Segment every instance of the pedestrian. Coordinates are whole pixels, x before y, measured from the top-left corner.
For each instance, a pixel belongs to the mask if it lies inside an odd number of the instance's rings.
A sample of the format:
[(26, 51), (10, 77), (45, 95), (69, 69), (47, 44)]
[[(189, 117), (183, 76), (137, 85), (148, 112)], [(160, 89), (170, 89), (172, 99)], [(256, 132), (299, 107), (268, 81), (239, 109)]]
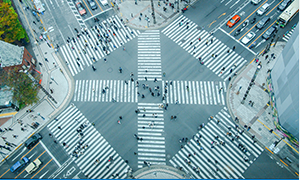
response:
[(34, 21), (33, 22), (36, 26), (36, 22)]
[(178, 102), (180, 101), (176, 100), (176, 104), (180, 103)]
[(19, 136), (17, 135), (13, 135), (14, 138), (17, 138)]
[(59, 127), (57, 128), (61, 130), (62, 129), (61, 126), (57, 126)]
[(265, 58), (265, 60), (268, 59), (268, 55), (266, 55)]
[(145, 77), (145, 81), (147, 81), (147, 77)]
[(13, 129), (9, 128), (8, 129), (8, 130), (13, 131)]
[(236, 47), (234, 45), (232, 49), (234, 51)]

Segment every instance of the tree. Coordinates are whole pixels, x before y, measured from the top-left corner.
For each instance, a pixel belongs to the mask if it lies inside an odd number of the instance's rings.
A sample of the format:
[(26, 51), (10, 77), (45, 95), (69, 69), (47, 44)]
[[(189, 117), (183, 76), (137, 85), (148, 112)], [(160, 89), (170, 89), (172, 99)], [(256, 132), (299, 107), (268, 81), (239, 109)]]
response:
[(23, 72), (19, 72), (18, 68), (14, 68), (9, 71), (7, 75), (7, 80), (6, 78), (5, 84), (10, 87), (10, 90), (13, 91), (13, 101), (17, 101), (19, 104), (20, 108), (25, 105), (30, 105), (38, 102), (39, 99), (37, 95), (39, 89), (37, 85), (28, 77), (28, 75)]
[(13, 7), (8, 3), (2, 2), (0, 2), (0, 40), (2, 40), (9, 43), (13, 43), (17, 41), (22, 41), (20, 40), (24, 39), (28, 42), (29, 40), (27, 34), (25, 30), (22, 26), (18, 18), (18, 14), (14, 11)]

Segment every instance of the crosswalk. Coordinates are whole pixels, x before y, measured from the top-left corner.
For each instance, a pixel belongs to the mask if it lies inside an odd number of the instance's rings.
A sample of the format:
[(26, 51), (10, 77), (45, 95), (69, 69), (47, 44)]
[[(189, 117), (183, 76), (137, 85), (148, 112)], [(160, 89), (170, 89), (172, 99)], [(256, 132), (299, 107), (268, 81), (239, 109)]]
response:
[[(244, 65), (247, 61), (224, 44), (211, 34), (203, 30), (199, 30), (198, 25), (193, 22), (189, 19), (182, 15), (162, 30), (162, 33), (172, 40), (197, 59), (201, 56), (201, 61), (214, 73), (225, 81), (227, 80)], [(230, 52), (228, 53), (228, 49)]]
[(115, 50), (139, 35), (141, 33), (137, 30), (131, 29), (125, 25), (121, 21), (118, 16), (111, 16), (111, 17), (98, 24), (99, 25), (90, 29), (86, 29), (87, 34), (81, 34), (79, 38), (75, 38), (75, 42), (71, 39), (68, 43), (60, 48), (63, 56), (69, 68), (72, 75), (74, 76), (80, 72), (85, 68), (89, 66), (94, 62), (99, 60)]
[[(177, 81), (162, 81), (161, 90), (165, 99), (166, 103), (175, 104), (188, 104), (211, 105), (225, 105), (226, 87), (226, 83), (218, 81)], [(138, 103), (138, 94), (139, 90), (136, 82), (128, 80), (76, 80), (75, 83), (74, 99), (73, 97), (74, 102), (78, 101), (83, 102), (121, 102)]]
[(283, 35), (282, 39), (287, 42), (288, 42), (288, 41), (291, 37), (294, 31), (297, 24), (296, 24), (291, 28), (292, 29), (288, 31)]
[(230, 116), (226, 107), (224, 107), (219, 113), (214, 116), (212, 120), (202, 127), (196, 135), (185, 145), (179, 151), (169, 162), (175, 167), (190, 173), (195, 179), (245, 179), (242, 175), (247, 169), (260, 155), (263, 151), (263, 149), (244, 133), (240, 127), (236, 128), (234, 123), (230, 120)]
[(138, 141), (138, 168), (145, 166), (144, 161), (148, 162), (152, 165), (166, 165), (165, 150), (165, 137), (163, 136), (164, 130), (164, 113), (162, 108), (161, 110), (160, 104), (156, 103), (138, 103), (138, 109), (141, 111), (138, 115), (138, 134), (137, 132), (138, 137), (143, 139)]
[[(126, 171), (128, 171), (129, 167), (128, 165), (103, 137), (85, 117), (74, 105), (71, 105), (57, 117), (57, 120), (53, 120), (47, 127), (57, 141), (61, 144), (65, 143), (64, 147), (66, 152), (75, 160), (75, 162), (84, 174), (88, 177), (92, 179), (111, 179), (118, 174), (117, 178), (121, 178), (123, 179), (127, 176)], [(60, 127), (61, 129), (57, 128)]]
[(138, 80), (148, 80), (153, 81), (155, 77), (159, 81), (163, 80), (162, 79), (161, 66), (161, 62), (160, 41), (160, 34), (159, 30), (146, 30), (146, 31), (140, 34), (138, 38)]
[(162, 87), (165, 87), (164, 88), (163, 92), (166, 98), (165, 98), (167, 103), (174, 104), (174, 103), (179, 104), (191, 104), (214, 105), (225, 105), (225, 101), (224, 97), (226, 92), (226, 84), (223, 80), (223, 82), (208, 81), (162, 81)]
[(134, 81), (126, 80), (76, 80), (75, 82), (74, 101), (80, 101), (89, 102), (87, 101), (96, 102), (133, 102), (137, 103), (138, 101), (138, 88), (135, 83)]

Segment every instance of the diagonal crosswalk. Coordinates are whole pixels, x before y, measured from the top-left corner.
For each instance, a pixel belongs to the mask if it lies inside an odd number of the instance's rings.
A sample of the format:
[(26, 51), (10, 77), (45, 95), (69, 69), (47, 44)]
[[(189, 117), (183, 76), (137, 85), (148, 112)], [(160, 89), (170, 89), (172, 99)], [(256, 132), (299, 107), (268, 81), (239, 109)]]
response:
[(204, 30), (200, 30), (197, 24), (193, 22), (189, 19), (182, 15), (162, 30), (162, 33), (172, 40), (181, 47), (198, 60), (201, 56), (201, 61), (214, 73), (225, 81), (227, 80), (244, 65), (247, 61), (224, 44), (215, 37), (209, 33)]
[(164, 130), (164, 118), (163, 109), (160, 108), (160, 104), (156, 103), (138, 103), (138, 109), (141, 111), (138, 115), (138, 137), (143, 139), (138, 141), (138, 168), (145, 166), (144, 161), (148, 162), (152, 165), (166, 165), (165, 150), (165, 137), (163, 136)]
[[(129, 167), (122, 158), (110, 145), (103, 137), (85, 117), (74, 105), (71, 105), (57, 117), (57, 120), (53, 120), (47, 127), (57, 141), (61, 144), (65, 143), (64, 147), (67, 153), (71, 155), (82, 172), (88, 177), (92, 179), (110, 179), (117, 174), (119, 175), (114, 178), (120, 178), (124, 179), (127, 175), (126, 172), (129, 168)], [(60, 127), (61, 129), (57, 128)]]
[(126, 80), (128, 81), (120, 80), (76, 80), (75, 82), (74, 101), (95, 102), (133, 102), (137, 103), (138, 101), (138, 88), (135, 83), (134, 81)]
[(223, 80), (223, 82), (208, 81), (162, 81), (162, 87), (164, 87), (163, 93), (165, 97), (166, 103), (175, 104), (173, 103), (182, 104), (191, 104), (214, 105), (225, 105), (226, 88), (226, 84)]
[(84, 34), (80, 34), (80, 36), (76, 38), (75, 43), (71, 38), (68, 44), (61, 47), (61, 52), (72, 75), (74, 76), (80, 72), (85, 68), (89, 66), (94, 62), (104, 57), (110, 53), (115, 50), (139, 35), (141, 33), (137, 30), (131, 29), (125, 25), (121, 21), (118, 16), (112, 16), (100, 23), (96, 26), (91, 29), (86, 29)]
[(199, 131), (170, 161), (173, 166), (190, 173), (196, 179), (237, 179), (244, 178), (242, 175), (253, 162), (259, 157), (263, 150), (258, 144), (254, 143), (252, 139), (245, 135), (240, 127), (236, 128), (234, 123), (230, 120), (230, 116), (226, 107), (224, 107), (219, 113), (214, 116), (213, 120), (210, 121), (203, 127)]
[(160, 41), (160, 34), (159, 30), (146, 30), (146, 31), (140, 34), (138, 38), (138, 80), (148, 80), (153, 81), (155, 77), (159, 81), (163, 80), (162, 79), (161, 66), (161, 62)]

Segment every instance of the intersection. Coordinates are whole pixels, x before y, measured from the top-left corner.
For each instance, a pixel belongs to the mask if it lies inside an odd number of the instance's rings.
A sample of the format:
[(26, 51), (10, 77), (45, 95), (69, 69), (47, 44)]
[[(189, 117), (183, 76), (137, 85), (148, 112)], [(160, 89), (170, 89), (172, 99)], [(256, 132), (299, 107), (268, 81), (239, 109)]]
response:
[[(69, 40), (61, 43), (58, 55), (73, 80), (72, 93), (69, 102), (40, 132), (49, 146), (47, 153), (58, 159), (51, 162), (57, 168), (56, 173), (63, 172), (61, 160), (69, 162), (67, 166), (72, 165), (77, 177), (98, 179), (125, 178), (134, 172), (149, 165), (165, 165), (174, 167), (187, 174), (191, 178), (235, 179), (249, 177), (244, 175), (261, 156), (266, 157), (265, 149), (245, 133), (245, 129), (237, 124), (229, 112), (227, 95), (230, 88), (231, 80), (252, 61), (257, 53), (236, 41), (223, 26), (207, 26), (191, 15), (196, 9), (192, 9), (186, 13), (176, 16), (167, 25), (154, 29), (136, 29), (125, 22), (125, 10), (123, 18), (116, 15), (104, 16), (98, 24), (90, 25), (91, 21), (87, 22), (84, 29), (77, 28), (81, 31), (76, 34), (73, 27), (69, 28), (74, 37), (65, 35), (62, 39)], [(138, 13), (129, 21), (137, 23), (134, 18), (139, 17)], [(50, 177), (60, 177), (54, 173)], [(56, 140), (59, 144), (54, 144), (52, 140)], [(47, 171), (42, 177), (46, 178)], [(53, 137), (47, 135), (52, 133)]]

